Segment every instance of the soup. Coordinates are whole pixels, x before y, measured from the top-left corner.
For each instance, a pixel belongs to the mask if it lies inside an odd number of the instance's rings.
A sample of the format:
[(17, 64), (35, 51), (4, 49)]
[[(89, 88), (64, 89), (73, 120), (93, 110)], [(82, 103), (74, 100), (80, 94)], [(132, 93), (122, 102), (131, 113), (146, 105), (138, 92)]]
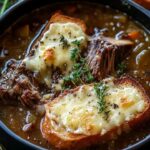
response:
[[(66, 15), (73, 17), (82, 19), (86, 23), (88, 35), (92, 35), (94, 31), (94, 28), (99, 29), (104, 32), (105, 36), (111, 37), (117, 39), (128, 34), (130, 38), (134, 43), (131, 53), (123, 60), (123, 64), (119, 63), (120, 65), (115, 72), (115, 77), (118, 72), (123, 73), (132, 76), (138, 80), (142, 85), (147, 92), (150, 90), (150, 63), (149, 59), (150, 53), (150, 37), (148, 32), (143, 29), (143, 27), (136, 22), (126, 14), (121, 12), (117, 10), (114, 10), (107, 6), (96, 5), (86, 4), (75, 4), (65, 4), (53, 5), (45, 7), (41, 9), (36, 10), (29, 14), (21, 18), (12, 26), (9, 29), (4, 35), (0, 37), (0, 62), (1, 72), (5, 72), (11, 61), (22, 61), (26, 56), (28, 52), (27, 48), (35, 36), (41, 32), (39, 31), (45, 22), (48, 21), (52, 14), (58, 10), (60, 10)], [(40, 124), (43, 117), (43, 110), (38, 111), (35, 108), (22, 105), (22, 103), (10, 99), (8, 100), (12, 102), (5, 103), (4, 100), (0, 101), (0, 119), (13, 131), (18, 135), (27, 140), (33, 143), (42, 147), (50, 149), (51, 148), (47, 140), (43, 138), (40, 128)], [(102, 148), (103, 149), (121, 149), (133, 144), (139, 141), (149, 135), (150, 131), (150, 122), (148, 122), (140, 125), (140, 127), (134, 129), (128, 133), (124, 133), (116, 139), (110, 141), (93, 147), (96, 149)], [(49, 89), (43, 82), (40, 86), (40, 93), (48, 94), (47, 93), (53, 94), (54, 91)], [(27, 123), (31, 121), (36, 122), (33, 126), (28, 127)], [(59, 93), (55, 94), (58, 95)]]

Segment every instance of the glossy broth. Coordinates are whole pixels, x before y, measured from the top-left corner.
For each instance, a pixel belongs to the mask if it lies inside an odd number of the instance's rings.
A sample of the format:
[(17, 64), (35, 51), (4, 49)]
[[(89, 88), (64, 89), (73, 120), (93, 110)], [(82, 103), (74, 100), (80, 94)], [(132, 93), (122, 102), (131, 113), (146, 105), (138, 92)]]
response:
[[(54, 5), (43, 8), (35, 11), (23, 17), (14, 24), (0, 39), (0, 64), (1, 70), (5, 69), (5, 65), (9, 59), (20, 59), (24, 58), (27, 49), (29, 44), (33, 38), (38, 32), (42, 25), (50, 18), (51, 14), (60, 9), (64, 14), (75, 17), (83, 19), (87, 24), (89, 33), (91, 33), (94, 27), (97, 27), (101, 29), (108, 28), (107, 36), (114, 37), (114, 38), (122, 31), (126, 31), (139, 30), (140, 34), (139, 38), (135, 40), (135, 46), (131, 54), (125, 61), (127, 65), (126, 73), (135, 77), (138, 78), (141, 83), (149, 93), (150, 87), (150, 37), (148, 33), (140, 26), (138, 24), (125, 14), (116, 10), (114, 10), (108, 7), (98, 5), (82, 4), (65, 4), (63, 5)], [(24, 107), (20, 103), (16, 106), (4, 105), (0, 104), (0, 119), (12, 130), (18, 135), (31, 142), (46, 148), (50, 148), (46, 140), (42, 138), (40, 130), (40, 122), (43, 117), (39, 117), (35, 111)], [(129, 133), (123, 133), (123, 135), (118, 137), (118, 139), (108, 142), (110, 143), (102, 144), (94, 149), (102, 148), (103, 149), (121, 149), (126, 147), (142, 139), (150, 134), (150, 121), (144, 125), (142, 125), (137, 129), (134, 130)], [(25, 119), (28, 112), (29, 111), (36, 116), (38, 117), (36, 125), (34, 129), (28, 132), (24, 132), (22, 129), (25, 123)], [(20, 34), (25, 31), (24, 35)]]

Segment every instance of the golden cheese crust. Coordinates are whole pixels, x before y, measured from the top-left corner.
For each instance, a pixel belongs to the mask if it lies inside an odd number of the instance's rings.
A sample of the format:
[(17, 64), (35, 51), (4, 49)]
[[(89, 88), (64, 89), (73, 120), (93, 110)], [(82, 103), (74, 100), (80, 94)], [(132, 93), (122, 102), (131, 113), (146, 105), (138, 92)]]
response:
[(86, 33), (87, 28), (85, 22), (83, 20), (76, 18), (71, 17), (64, 15), (63, 15), (61, 11), (58, 11), (52, 15), (49, 21), (39, 35), (32, 44), (29, 49), (31, 49), (27, 51), (30, 51), (32, 49), (36, 49), (38, 43), (43, 36), (45, 32), (49, 29), (50, 24), (55, 23), (75, 23), (81, 27), (84, 33)]
[[(52, 127), (51, 122), (47, 116), (46, 115), (41, 124), (41, 131), (43, 136), (50, 144), (52, 146), (59, 149), (81, 149), (94, 144), (98, 144), (102, 142), (103, 141), (107, 141), (112, 139), (113, 137), (130, 128), (134, 128), (135, 127), (144, 121), (147, 121), (145, 120), (149, 119), (150, 113), (150, 100), (142, 86), (136, 81), (133, 79), (129, 77), (124, 77), (113, 81), (116, 86), (131, 86), (134, 88), (136, 88), (142, 97), (146, 104), (146, 105), (143, 111), (139, 113), (132, 119), (128, 121), (124, 121), (120, 126), (117, 126), (113, 128), (104, 134), (102, 135), (99, 134), (91, 135), (75, 134), (67, 132), (63, 132), (63, 133), (55, 131)], [(59, 103), (63, 97), (69, 93), (73, 93), (79, 89), (81, 87), (77, 87), (77, 88), (65, 92), (61, 95), (55, 99), (51, 102), (49, 102), (48, 107), (52, 107), (55, 103)]]
[[(29, 48), (27, 56), (24, 58), (23, 62), (25, 65), (26, 69), (27, 69), (33, 72), (37, 72), (41, 83), (45, 83), (48, 87), (52, 87), (52, 79), (53, 71), (57, 68), (59, 68), (61, 73), (65, 75), (68, 74), (72, 67), (74, 62), (71, 58), (72, 53), (72, 49), (73, 50), (78, 48), (81, 52), (82, 51), (87, 47), (88, 38), (87, 40), (87, 35), (85, 34), (86, 26), (84, 22), (82, 20), (75, 18), (70, 17), (63, 15), (59, 12), (58, 12), (54, 14), (44, 28), (42, 32), (39, 33), (37, 38), (32, 43)], [(75, 42), (76, 41), (80, 41), (80, 42), (79, 46), (73, 42)], [(61, 89), (60, 87), (59, 90)]]

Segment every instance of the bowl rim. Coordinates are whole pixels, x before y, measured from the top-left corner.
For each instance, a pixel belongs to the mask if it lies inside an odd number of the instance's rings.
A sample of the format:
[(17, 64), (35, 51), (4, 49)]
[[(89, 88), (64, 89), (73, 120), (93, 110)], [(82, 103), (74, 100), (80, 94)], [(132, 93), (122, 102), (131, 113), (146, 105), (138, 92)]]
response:
[(36, 150), (46, 150), (46, 149), (42, 147), (30, 142), (27, 140), (26, 140), (18, 135), (12, 130), (5, 125), (1, 120), (0, 122), (0, 129), (4, 130), (6, 134), (7, 134), (12, 137), (12, 138), (16, 140), (24, 145), (30, 146), (32, 148)]
[[(38, 150), (46, 150), (46, 148), (44, 148), (35, 144), (30, 142), (31, 141), (26, 140), (18, 135), (12, 130), (9, 128), (0, 120), (0, 129), (3, 130), (3, 131), (14, 139), (22, 144), (27, 146), (33, 149)], [(3, 14), (3, 15), (0, 16), (0, 21), (1, 21), (7, 17), (10, 13), (14, 13), (19, 7), (26, 4), (30, 1), (32, 0), (22, 0), (17, 2), (16, 3), (6, 10)], [(145, 145), (145, 144), (150, 143), (150, 134), (143, 139), (123, 149), (124, 150), (136, 150), (140, 148)], [(131, 0), (121, 0), (128, 4), (129, 5), (130, 5), (150, 18), (150, 11), (149, 11), (145, 9), (141, 6)], [(63, 1), (62, 2), (63, 4)], [(147, 31), (147, 28), (146, 29)]]

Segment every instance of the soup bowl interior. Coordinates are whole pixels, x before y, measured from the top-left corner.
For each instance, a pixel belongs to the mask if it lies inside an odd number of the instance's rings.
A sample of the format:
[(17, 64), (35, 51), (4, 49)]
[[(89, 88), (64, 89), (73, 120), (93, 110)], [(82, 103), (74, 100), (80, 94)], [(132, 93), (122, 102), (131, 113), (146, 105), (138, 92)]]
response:
[[(73, 3), (73, 1), (65, 0), (63, 2), (60, 0), (43, 0), (45, 1), (37, 0), (25, 0), (27, 1), (22, 1), (17, 3), (5, 12), (0, 18), (0, 34), (2, 35), (11, 25), (15, 23), (18, 19), (34, 10), (41, 8), (43, 8), (48, 5), (54, 5), (54, 6), (61, 3), (65, 4), (69, 3)], [(148, 11), (136, 4), (126, 0), (117, 0), (110, 3), (110, 1), (108, 0), (103, 1), (93, 0), (92, 3), (98, 4), (107, 5), (115, 9), (117, 9), (126, 13), (139, 23), (143, 28), (145, 30), (150, 33), (150, 24), (149, 22), (150, 18), (150, 14)], [(27, 148), (34, 149), (39, 149), (43, 150), (45, 149), (41, 147), (31, 143), (23, 139), (10, 130), (1, 120), (0, 123), (0, 135), (1, 133), (0, 139), (9, 150), (12, 146), (17, 148), (18, 149), (29, 149)], [(145, 138), (134, 144), (126, 148), (126, 150), (129, 149), (137, 149), (144, 145), (145, 145), (150, 142), (150, 135)], [(90, 5), (91, 1), (90, 0), (86, 0), (86, 1), (83, 0), (82, 2), (80, 1), (75, 1), (76, 2), (83, 4), (85, 3), (89, 3)], [(7, 142), (9, 139), (10, 143), (8, 144)]]

